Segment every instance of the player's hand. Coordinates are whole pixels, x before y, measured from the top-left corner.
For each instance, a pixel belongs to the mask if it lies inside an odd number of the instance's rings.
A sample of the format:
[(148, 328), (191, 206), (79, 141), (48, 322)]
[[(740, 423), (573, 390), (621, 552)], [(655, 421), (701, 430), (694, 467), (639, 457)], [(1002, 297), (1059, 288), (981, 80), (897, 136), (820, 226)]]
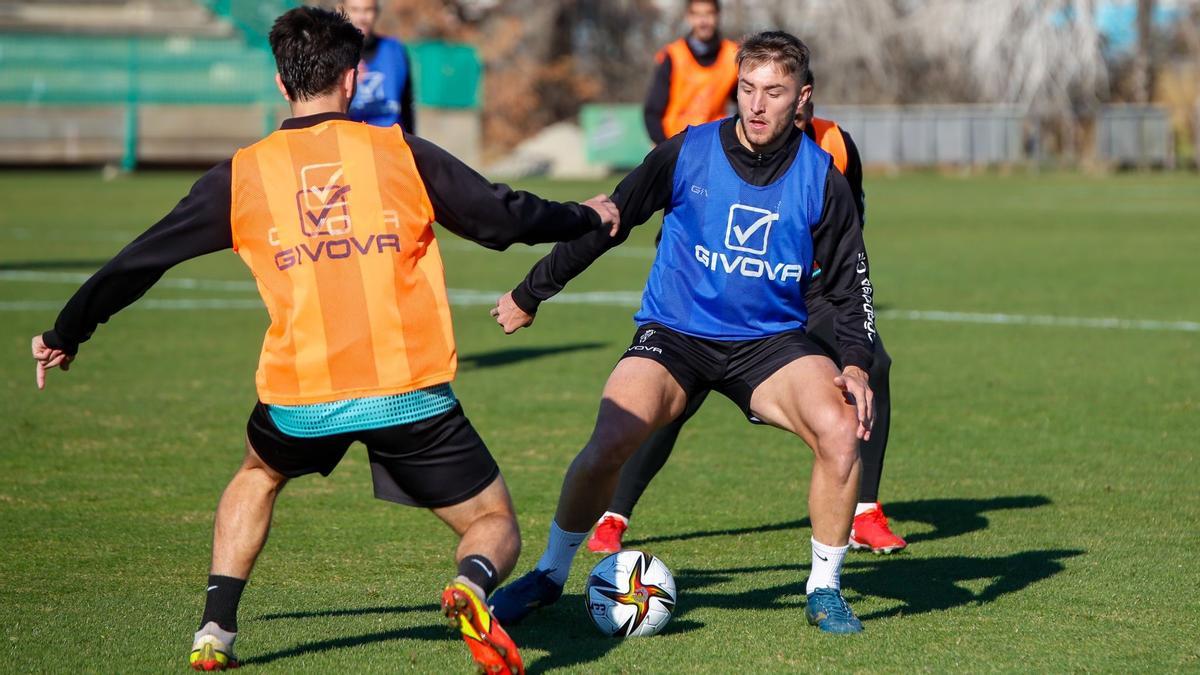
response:
[(874, 421), (874, 395), (868, 383), (868, 374), (857, 366), (848, 366), (843, 369), (842, 374), (835, 378), (834, 383), (841, 389), (848, 404), (855, 405), (858, 422), (856, 437), (861, 440), (869, 440)]
[(75, 357), (67, 354), (61, 350), (48, 347), (40, 334), (32, 338), (32, 355), (36, 362), (36, 382), (39, 390), (44, 389), (46, 378), (46, 371), (60, 366), (63, 371), (67, 371)]
[(606, 194), (600, 194), (582, 203), (585, 206), (592, 209), (600, 216), (603, 225), (610, 227), (610, 236), (615, 237), (619, 231), (620, 219), (619, 211), (614, 203)]
[(495, 307), (491, 309), (490, 314), (503, 329), (506, 334), (511, 334), (522, 328), (532, 324), (535, 317), (521, 309), (514, 301), (510, 291), (498, 299)]

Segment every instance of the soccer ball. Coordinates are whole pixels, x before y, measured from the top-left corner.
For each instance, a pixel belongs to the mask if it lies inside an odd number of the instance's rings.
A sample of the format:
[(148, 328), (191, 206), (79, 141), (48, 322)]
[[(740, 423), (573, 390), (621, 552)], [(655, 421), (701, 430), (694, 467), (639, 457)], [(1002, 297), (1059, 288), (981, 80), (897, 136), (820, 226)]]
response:
[(588, 613), (596, 627), (604, 634), (615, 637), (651, 636), (660, 632), (670, 619), (676, 602), (676, 589), (672, 574), (663, 562), (656, 557), (637, 550), (624, 550), (602, 559), (590, 573), (585, 588), (584, 599)]

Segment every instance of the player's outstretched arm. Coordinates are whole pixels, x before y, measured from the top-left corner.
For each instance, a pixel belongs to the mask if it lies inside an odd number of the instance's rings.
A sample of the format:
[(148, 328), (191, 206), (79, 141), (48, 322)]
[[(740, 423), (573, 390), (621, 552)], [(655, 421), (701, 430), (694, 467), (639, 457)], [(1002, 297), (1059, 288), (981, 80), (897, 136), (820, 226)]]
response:
[(462, 237), (494, 250), (504, 250), (514, 243), (533, 244), (565, 241), (602, 229), (602, 235), (608, 237), (616, 219), (616, 210), (604, 208), (600, 202), (592, 200), (584, 204), (546, 200), (529, 192), (511, 189), (508, 185), (492, 183), (451, 154), (431, 142), (416, 136), (405, 134), (405, 139), (412, 152), (417, 169), (433, 207), (435, 220), (447, 229)]
[(170, 213), (123, 249), (77, 290), (60, 313), (53, 328), (33, 338), (33, 356), (37, 363), (38, 385), (44, 387), (46, 370), (57, 367), (67, 370), (82, 343), (89, 339), (97, 326), (142, 296), (171, 267), (190, 258), (233, 247), (230, 220), (230, 194), (231, 164), (227, 161), (205, 173)]
[(624, 242), (633, 228), (645, 222), (656, 212), (668, 206), (672, 197), (674, 168), (685, 134), (681, 133), (651, 150), (642, 163), (623, 179), (614, 191), (612, 200), (621, 215), (621, 221), (613, 237), (604, 232), (592, 232), (571, 241), (557, 244), (549, 254), (537, 262), (520, 284), (499, 299), (491, 314), (508, 334), (530, 324), (540, 304), (559, 292), (607, 251)]
[(874, 290), (869, 275), (869, 266), (857, 211), (850, 188), (845, 178), (834, 169), (828, 172), (822, 218), (813, 232), (814, 257), (823, 263), (820, 290), (836, 311), (835, 333), (842, 356), (844, 369), (834, 383), (847, 395), (848, 403), (855, 405), (859, 423), (858, 437), (865, 440), (869, 437), (874, 418), (874, 402), (867, 375), (870, 369), (876, 332), (873, 299)]

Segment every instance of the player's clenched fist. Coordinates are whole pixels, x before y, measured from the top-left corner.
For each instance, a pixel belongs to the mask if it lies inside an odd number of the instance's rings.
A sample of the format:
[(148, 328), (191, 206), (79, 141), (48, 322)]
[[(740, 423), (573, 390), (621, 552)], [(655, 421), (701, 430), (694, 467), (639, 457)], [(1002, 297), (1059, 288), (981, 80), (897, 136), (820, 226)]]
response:
[(47, 370), (57, 367), (61, 367), (65, 371), (69, 370), (70, 363), (75, 358), (61, 350), (48, 347), (40, 334), (32, 338), (32, 355), (36, 362), (36, 381), (38, 389), (44, 389)]
[(509, 292), (499, 298), (495, 307), (489, 312), (503, 329), (506, 334), (511, 334), (522, 328), (532, 324), (535, 317), (521, 309), (513, 300), (512, 293)]
[(610, 236), (614, 236), (618, 233), (620, 222), (620, 214), (614, 202), (605, 194), (600, 194), (582, 203), (596, 212), (601, 218), (603, 224), (610, 227)]

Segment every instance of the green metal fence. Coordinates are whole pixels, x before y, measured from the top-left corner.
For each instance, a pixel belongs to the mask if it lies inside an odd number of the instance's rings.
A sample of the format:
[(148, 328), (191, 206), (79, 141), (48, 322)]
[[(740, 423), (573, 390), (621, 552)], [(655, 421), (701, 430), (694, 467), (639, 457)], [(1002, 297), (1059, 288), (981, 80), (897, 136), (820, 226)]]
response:
[[(274, 64), (270, 52), (250, 46), (238, 38), (219, 39), (180, 37), (117, 37), (6, 34), (0, 35), (0, 102), (33, 107), (47, 105), (125, 106), (125, 148), (121, 165), (128, 170), (135, 166), (138, 107), (143, 104), (174, 104), (197, 105), (213, 104), (246, 105), (278, 102), (278, 94), (273, 84)], [(263, 127), (268, 132), (273, 125), (273, 118), (265, 111)]]
[(145, 103), (219, 103), (242, 104), (273, 100), (277, 95), (273, 83), (274, 64), (269, 52), (248, 47), (239, 39), (156, 38), (56, 36), (15, 34), (0, 36), (0, 101), (30, 104), (84, 104), (101, 105), (135, 101)]
[(276, 17), (301, 3), (291, 0), (198, 0), (215, 14), (230, 21), (246, 38), (251, 44), (265, 46), (270, 29)]
[[(293, 0), (197, 0), (216, 15), (227, 20), (239, 30), (238, 36), (226, 38), (166, 36), (94, 36), (18, 33), (0, 34), (0, 104), (19, 107), (26, 118), (40, 106), (59, 105), (94, 107), (118, 106), (125, 110), (123, 168), (132, 169), (137, 158), (138, 112), (142, 105), (211, 105), (256, 106), (262, 109), (264, 134), (274, 129), (274, 113), (281, 100), (274, 84), (275, 65), (266, 40), (276, 16), (299, 3)], [(444, 108), (479, 108), (483, 69), (477, 51), (468, 45), (428, 42), (410, 45), (419, 104)]]

